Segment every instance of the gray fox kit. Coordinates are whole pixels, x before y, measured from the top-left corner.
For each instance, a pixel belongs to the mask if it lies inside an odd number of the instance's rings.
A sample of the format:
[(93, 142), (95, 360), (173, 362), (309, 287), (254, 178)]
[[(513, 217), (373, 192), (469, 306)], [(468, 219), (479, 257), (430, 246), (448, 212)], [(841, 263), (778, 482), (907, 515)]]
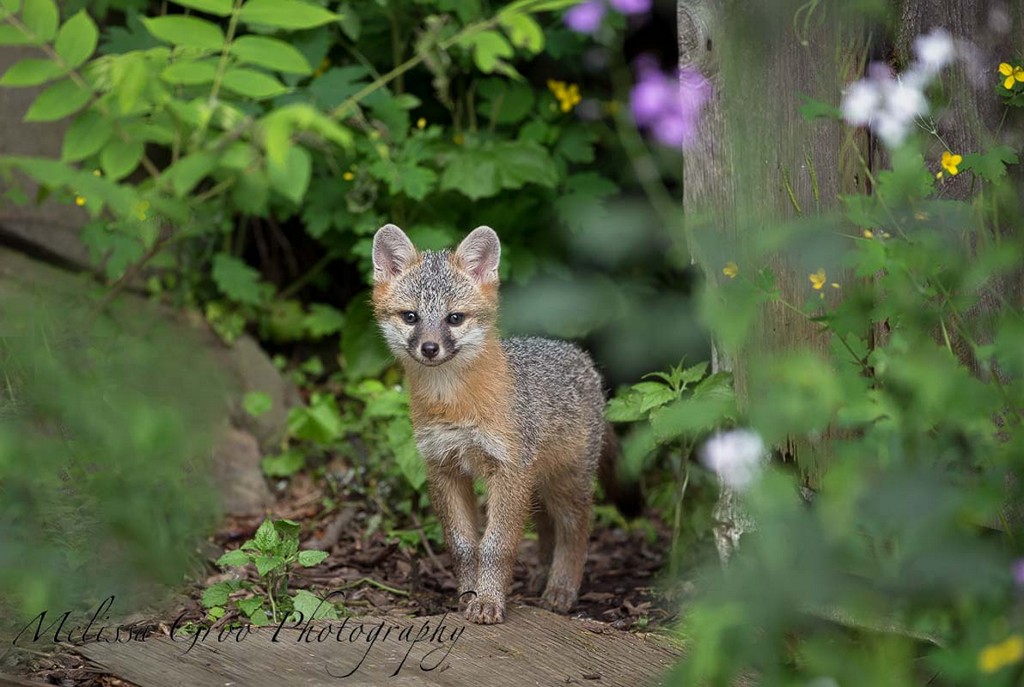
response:
[[(477, 227), (454, 251), (417, 251), (403, 231), (390, 223), (377, 231), (373, 241), (374, 286), (372, 299), (377, 319), (386, 342), (406, 372), (415, 439), (427, 466), (430, 498), (442, 524), (461, 594), (472, 591), (465, 610), (468, 621), (487, 624), (504, 622), (506, 592), (527, 516), (533, 512), (546, 579), (542, 600), (552, 610), (567, 612), (576, 601), (586, 558), (592, 499), (592, 480), (600, 458), (614, 459), (617, 447), (613, 433), (603, 418), (604, 396), (601, 379), (588, 355), (570, 343), (538, 338), (497, 338), (499, 238), (490, 227)], [(473, 482), (475, 476), (485, 480), (488, 496), (486, 525), (481, 538)]]

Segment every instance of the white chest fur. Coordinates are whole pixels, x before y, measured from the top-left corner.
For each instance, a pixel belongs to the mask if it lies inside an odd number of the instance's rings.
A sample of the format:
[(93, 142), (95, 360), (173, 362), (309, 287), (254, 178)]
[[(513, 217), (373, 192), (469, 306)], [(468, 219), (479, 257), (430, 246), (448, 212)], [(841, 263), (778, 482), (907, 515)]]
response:
[(428, 461), (445, 462), (455, 462), (466, 474), (479, 475), (487, 461), (509, 462), (513, 460), (512, 451), (503, 437), (476, 427), (451, 423), (438, 423), (417, 428), (415, 434), (417, 445), (423, 458)]

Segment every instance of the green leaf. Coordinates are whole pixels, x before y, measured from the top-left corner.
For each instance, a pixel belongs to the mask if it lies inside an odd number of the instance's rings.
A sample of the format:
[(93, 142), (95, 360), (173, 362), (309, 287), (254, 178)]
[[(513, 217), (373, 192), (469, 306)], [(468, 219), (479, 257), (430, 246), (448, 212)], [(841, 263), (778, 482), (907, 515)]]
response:
[(312, 174), (312, 159), (310, 153), (300, 146), (294, 145), (287, 150), (285, 165), (268, 164), (268, 177), (273, 188), (296, 204), (300, 203), (304, 197), (308, 188)]
[(59, 22), (59, 15), (57, 7), (53, 0), (24, 0), (21, 19), (27, 28), (34, 33), (37, 39), (44, 41), (53, 40), (56, 35)]
[(305, 550), (299, 552), (298, 557), (299, 564), (304, 567), (313, 567), (324, 561), (328, 556), (328, 552), (316, 550)]
[(13, 46), (31, 44), (34, 42), (32, 38), (20, 29), (20, 28), (6, 24), (0, 24), (0, 46)]
[(403, 475), (415, 490), (421, 490), (427, 479), (425, 464), (418, 452), (415, 442), (412, 427), (407, 417), (401, 417), (394, 420), (389, 424), (387, 432), (388, 443), (394, 451), (397, 464)]
[(709, 364), (708, 362), (703, 362), (690, 367), (683, 370), (680, 376), (680, 381), (689, 386), (701, 380), (707, 372)]
[(161, 72), (161, 78), (168, 83), (186, 85), (200, 85), (213, 82), (216, 74), (217, 60), (213, 59), (199, 60), (183, 60), (172, 63)]
[(270, 411), (272, 407), (272, 400), (270, 396), (263, 392), (253, 391), (245, 394), (242, 403), (243, 408), (247, 413), (253, 417), (258, 417)]
[(191, 16), (165, 16), (152, 18), (142, 18), (143, 23), (148, 31), (158, 39), (175, 45), (210, 50), (222, 50), (225, 39), (224, 34), (220, 27), (207, 20)]
[(1019, 158), (1014, 149), (1006, 145), (998, 145), (982, 153), (973, 153), (964, 155), (962, 165), (963, 169), (969, 169), (987, 181), (994, 182), (1006, 175), (1006, 165), (1019, 164)]
[(544, 33), (539, 24), (529, 15), (525, 13), (507, 13), (499, 16), (499, 21), (510, 38), (513, 45), (525, 49), (533, 54), (541, 53), (544, 46)]
[(21, 87), (38, 85), (55, 79), (65, 74), (67, 70), (55, 62), (45, 59), (28, 58), (21, 60), (8, 68), (0, 79), (0, 85), (10, 87)]
[(261, 467), (264, 474), (270, 477), (289, 477), (302, 469), (305, 465), (305, 456), (301, 451), (294, 449), (275, 456), (268, 456), (263, 458), (261, 462)]
[(483, 31), (472, 35), (460, 41), (461, 44), (472, 48), (474, 61), (479, 70), (485, 73), (499, 72), (515, 76), (515, 70), (503, 59), (513, 57), (515, 51), (510, 43), (497, 31)]
[(480, 112), (491, 121), (499, 123), (518, 123), (533, 112), (535, 101), (534, 91), (528, 84), (501, 78), (489, 78), (481, 80), (478, 84), (477, 91), (481, 97)]
[(233, 590), (229, 582), (218, 582), (204, 590), (201, 600), (203, 606), (208, 608), (217, 606), (221, 606), (227, 603), (230, 594)]
[[(223, 567), (241, 567), (249, 564), (250, 560), (249, 555), (240, 549), (236, 549), (225, 553), (216, 561), (216, 565)], [(224, 603), (224, 601), (219, 601), (217, 605)]]
[(342, 436), (344, 432), (344, 424), (333, 395), (314, 394), (308, 407), (302, 407), (294, 408), (290, 411), (288, 421), (288, 434), (297, 439), (305, 440), (322, 445), (329, 444)]
[(294, 611), (301, 613), (304, 621), (319, 619), (338, 619), (338, 614), (334, 604), (328, 601), (324, 601), (312, 593), (305, 590), (297, 590), (292, 599), (292, 606)]
[(227, 16), (231, 14), (232, 8), (232, 0), (173, 0), (176, 4), (218, 16)]
[(242, 68), (231, 68), (225, 74), (223, 80), (223, 86), (227, 89), (240, 95), (257, 99), (263, 99), (276, 96), (288, 92), (288, 88), (275, 78), (265, 73), (250, 69)]
[(116, 181), (130, 174), (139, 165), (144, 153), (144, 144), (140, 141), (127, 141), (114, 137), (104, 146), (100, 154), (100, 163), (101, 167), (108, 178)]
[(170, 180), (175, 193), (179, 197), (184, 197), (206, 176), (217, 166), (218, 159), (214, 154), (200, 151), (189, 155), (180, 159), (164, 172), (165, 176)]
[(312, 28), (338, 20), (339, 16), (319, 6), (297, 0), (249, 0), (242, 7), (239, 17), (245, 23), (262, 25), (285, 29), (305, 29)]
[(558, 172), (546, 149), (536, 143), (528, 142), (503, 142), (495, 146), (494, 152), (498, 161), (498, 177), (503, 188), (510, 189), (520, 188), (529, 182), (548, 187), (554, 187), (558, 180)]
[(798, 109), (799, 114), (803, 117), (805, 121), (811, 121), (822, 118), (836, 120), (842, 119), (842, 113), (837, 107), (821, 101), (816, 100), (804, 94), (799, 94), (803, 103)]
[(344, 314), (330, 306), (322, 304), (313, 304), (304, 322), (306, 330), (310, 338), (317, 339), (340, 332), (345, 323)]
[(72, 69), (78, 67), (91, 57), (96, 48), (99, 34), (96, 25), (85, 10), (81, 10), (67, 21), (60, 29), (55, 41), (54, 49)]
[(925, 198), (934, 190), (935, 178), (926, 166), (923, 156), (907, 147), (901, 147), (892, 152), (892, 169), (879, 172), (876, 177), (877, 181), (876, 193), (885, 203), (897, 204)]
[(652, 413), (651, 426), (657, 439), (662, 442), (671, 440), (682, 436), (695, 437), (720, 425), (723, 420), (735, 415), (735, 401), (731, 394), (707, 394), (679, 400)]
[(353, 95), (366, 85), (365, 77), (370, 73), (362, 66), (333, 67), (314, 79), (308, 87), (308, 91), (318, 106), (326, 110), (336, 107)]
[(554, 152), (570, 162), (588, 163), (594, 161), (594, 143), (596, 136), (590, 129), (580, 126), (574, 126), (565, 130), (559, 139)]
[(276, 569), (284, 564), (284, 559), (279, 556), (257, 556), (253, 561), (260, 576), (264, 576)]
[(496, 195), (502, 189), (498, 177), (498, 162), (493, 156), (483, 151), (470, 150), (457, 155), (448, 163), (441, 177), (441, 190), (455, 190), (473, 200)]
[(239, 259), (226, 253), (219, 253), (213, 259), (212, 278), (221, 292), (237, 302), (255, 306), (261, 302), (260, 287), (260, 273)]
[(437, 180), (437, 175), (433, 170), (423, 167), (412, 165), (399, 168), (392, 181), (389, 185), (389, 190), (393, 193), (403, 193), (415, 200), (422, 200), (435, 188)]
[(268, 518), (263, 521), (251, 541), (256, 550), (263, 553), (269, 553), (274, 551), (280, 543), (280, 536), (271, 519)]
[(239, 610), (247, 617), (251, 617), (255, 614), (263, 612), (264, 601), (262, 597), (252, 597), (252, 598), (236, 600), (236, 604)]
[(114, 131), (112, 123), (107, 119), (94, 110), (88, 110), (75, 118), (65, 134), (62, 146), (62, 154), (61, 159), (68, 162), (76, 162), (95, 154), (109, 141)]
[(234, 41), (230, 47), (230, 52), (244, 62), (268, 68), (276, 71), (306, 75), (312, 73), (312, 69), (305, 56), (297, 49), (284, 41), (274, 38), (259, 36), (244, 36)]
[(92, 97), (92, 92), (81, 87), (71, 79), (67, 78), (49, 87), (38, 96), (26, 113), (23, 121), (30, 122), (41, 122), (58, 120), (76, 112), (86, 105)]

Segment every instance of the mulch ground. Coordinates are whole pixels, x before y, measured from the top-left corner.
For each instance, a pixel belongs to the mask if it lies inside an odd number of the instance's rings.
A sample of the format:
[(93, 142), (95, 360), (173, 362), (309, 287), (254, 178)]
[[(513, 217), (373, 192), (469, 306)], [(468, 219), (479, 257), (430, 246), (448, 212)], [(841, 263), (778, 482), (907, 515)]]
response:
[[(447, 553), (424, 540), (422, 547), (403, 547), (379, 531), (367, 535), (366, 528), (374, 509), (371, 503), (350, 502), (328, 513), (322, 509), (322, 493), (313, 481), (299, 477), (285, 489), (272, 516), (296, 520), (303, 525), (303, 548), (320, 548), (330, 551), (329, 559), (315, 568), (296, 570), (290, 588), (305, 588), (321, 594), (343, 589), (343, 604), (356, 615), (431, 615), (450, 610), (457, 588)], [(621, 630), (649, 630), (669, 625), (677, 617), (678, 593), (659, 588), (659, 574), (667, 563), (671, 531), (651, 513), (649, 528), (626, 528), (598, 523), (592, 533), (580, 598), (570, 615), (604, 621)], [(184, 611), (188, 618), (201, 619), (206, 615), (200, 601), (203, 589), (227, 575), (211, 564), (224, 550), (236, 548), (254, 534), (264, 517), (228, 518), (203, 552), (209, 560), (210, 576), (186, 590), (179, 606), (151, 619), (158, 632), (166, 632), (170, 623)], [(97, 670), (73, 650), (60, 650), (52, 654), (30, 654), (19, 657), (18, 672), (40, 682), (71, 687), (119, 687), (131, 684)], [(512, 604), (541, 605), (530, 574), (537, 569), (537, 543), (529, 537), (522, 542), (509, 599)], [(236, 620), (229, 614), (217, 624)]]

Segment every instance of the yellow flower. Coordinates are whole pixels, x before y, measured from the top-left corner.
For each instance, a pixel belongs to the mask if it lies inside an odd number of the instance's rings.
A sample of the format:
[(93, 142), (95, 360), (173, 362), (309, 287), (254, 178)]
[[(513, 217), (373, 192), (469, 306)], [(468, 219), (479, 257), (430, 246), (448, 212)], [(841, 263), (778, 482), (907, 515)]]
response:
[(1024, 82), (1024, 69), (1020, 66), (1013, 66), (1004, 62), (999, 65), (998, 70), (1001, 75), (1005, 77), (1003, 87), (1007, 90), (1011, 90), (1014, 86), (1016, 82)]
[(84, 206), (86, 203), (86, 198), (80, 195), (76, 195), (74, 201), (77, 206)]
[(963, 159), (961, 155), (952, 153), (949, 151), (945, 151), (942, 156), (941, 160), (941, 164), (944, 170), (952, 176), (958, 175), (958, 165), (962, 163)]
[(862, 232), (863, 237), (867, 239), (871, 239), (874, 237), (874, 233), (869, 229), (864, 229)]
[(342, 176), (343, 180), (348, 181), (349, 181), (353, 180), (355, 175), (351, 171), (347, 171), (342, 174)]
[(421, 130), (425, 128), (426, 124), (426, 119), (422, 117), (418, 119), (416, 123), (416, 127)]
[(818, 271), (809, 275), (809, 279), (812, 284), (812, 287), (816, 290), (821, 290), (826, 282), (826, 274), (824, 268), (820, 268)]
[(724, 275), (731, 279), (736, 277), (738, 273), (738, 265), (734, 262), (730, 261), (723, 267), (722, 271)]
[(985, 647), (980, 653), (978, 664), (981, 671), (987, 673), (993, 673), (1006, 666), (1019, 662), (1024, 656), (1024, 637), (1018, 634), (1011, 636), (1002, 642)]
[(453, 138), (453, 142), (457, 145), (462, 145), (464, 142), (464, 137), (460, 134), (456, 134)]
[(841, 287), (841, 285), (840, 284), (836, 282), (833, 282), (829, 285), (833, 288), (836, 289), (840, 289)]
[(564, 82), (553, 80), (548, 80), (547, 85), (549, 90), (552, 92), (559, 104), (559, 109), (563, 112), (568, 112), (581, 102), (581, 97), (578, 84), (567, 84)]

